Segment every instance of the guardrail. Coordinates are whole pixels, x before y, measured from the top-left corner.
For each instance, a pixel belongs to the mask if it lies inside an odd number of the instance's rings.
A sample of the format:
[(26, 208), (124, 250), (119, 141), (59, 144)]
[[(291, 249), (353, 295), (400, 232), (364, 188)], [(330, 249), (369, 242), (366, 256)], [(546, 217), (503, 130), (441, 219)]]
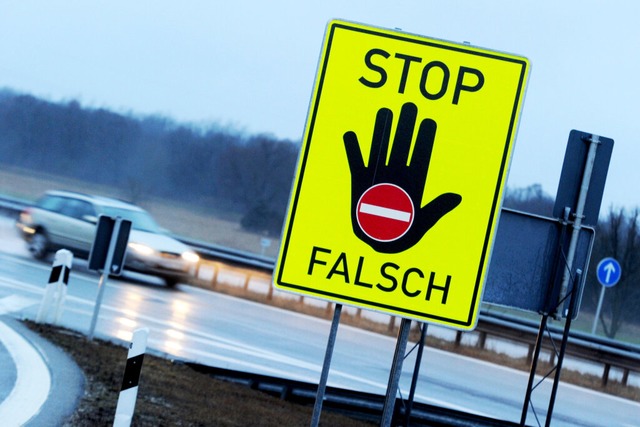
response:
[(7, 196), (0, 196), (0, 212), (7, 214), (16, 215), (22, 210), (30, 205), (29, 203), (23, 200), (9, 197)]
[[(630, 372), (640, 373), (640, 346), (596, 336), (578, 331), (571, 331), (567, 346), (566, 354), (575, 358), (603, 365), (601, 380), (602, 387), (606, 387), (609, 382), (612, 367), (619, 368), (622, 372), (621, 383), (627, 386)], [(537, 334), (539, 329), (539, 323), (511, 316), (485, 313), (480, 316), (476, 331), (478, 335), (477, 347), (485, 349), (487, 337), (498, 337), (528, 345), (527, 361), (531, 363)], [(555, 349), (550, 340), (545, 340), (542, 347), (550, 353), (550, 363), (554, 365)], [(560, 342), (563, 330), (559, 327), (549, 327), (552, 336), (556, 343)], [(456, 332), (456, 343), (460, 345), (462, 338), (462, 332)]]
[[(187, 363), (192, 369), (216, 379), (237, 383), (272, 395), (284, 400), (312, 407), (315, 402), (318, 384), (305, 382), (219, 368), (193, 363)], [(406, 402), (397, 397), (391, 426), (408, 425), (415, 427), (470, 427), (507, 427), (520, 425), (515, 423), (491, 418), (419, 402), (413, 402), (408, 421)], [(383, 412), (385, 396), (381, 395), (338, 388), (328, 386), (325, 391), (325, 396), (323, 402), (323, 410), (340, 413), (350, 417), (374, 423), (379, 422)]]
[[(622, 372), (622, 384), (627, 385), (630, 372), (640, 373), (640, 346), (629, 344), (576, 331), (571, 331), (567, 349), (567, 355), (603, 365), (602, 385), (606, 386), (609, 382), (612, 368), (619, 368)], [(533, 321), (520, 318), (492, 313), (481, 313), (476, 331), (472, 332), (478, 336), (476, 346), (485, 349), (488, 337), (495, 337), (519, 343), (528, 347), (528, 357), (530, 362), (539, 325)], [(276, 264), (272, 258), (244, 251), (229, 248), (179, 236), (173, 236), (195, 249), (205, 260), (218, 261), (242, 267), (249, 267), (271, 275)], [(15, 215), (30, 204), (18, 199), (0, 197), (0, 211)], [(551, 335), (560, 340), (562, 329), (551, 327)], [(461, 345), (465, 333), (457, 331), (455, 339), (456, 344)], [(552, 350), (552, 344), (545, 340), (544, 348)], [(393, 329), (395, 318), (391, 316), (389, 327)], [(268, 298), (272, 297), (273, 289), (269, 289)], [(554, 358), (555, 352), (550, 351), (550, 358)], [(246, 289), (248, 283), (248, 278), (244, 288)]]
[(221, 260), (236, 265), (244, 267), (252, 267), (268, 273), (272, 273), (275, 266), (275, 261), (271, 258), (253, 253), (230, 248), (180, 236), (174, 234), (173, 237), (192, 247), (198, 254), (206, 259), (217, 260)]

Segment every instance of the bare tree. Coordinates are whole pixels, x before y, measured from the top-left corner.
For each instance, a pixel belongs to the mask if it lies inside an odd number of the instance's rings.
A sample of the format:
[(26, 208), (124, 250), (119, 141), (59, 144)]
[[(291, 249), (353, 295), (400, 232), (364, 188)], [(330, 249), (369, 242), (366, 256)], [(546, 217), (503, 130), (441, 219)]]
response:
[(253, 230), (275, 234), (280, 232), (292, 182), (299, 145), (287, 140), (282, 141), (265, 134), (248, 137), (213, 123), (207, 128), (178, 124), (169, 119), (157, 116), (142, 118), (101, 109), (84, 109), (78, 101), (55, 103), (33, 97), (0, 90), (0, 164), (23, 168), (118, 188), (124, 197), (139, 202), (144, 197), (162, 197), (195, 205), (223, 215), (243, 215), (243, 225)]
[(242, 224), (245, 228), (274, 235), (280, 232), (285, 213), (299, 147), (288, 141), (280, 141), (265, 135), (259, 135), (251, 138), (243, 144), (229, 145), (219, 158), (218, 169), (220, 176), (219, 182), (224, 190), (224, 195), (243, 205), (244, 215)]
[(551, 216), (554, 204), (554, 199), (544, 192), (541, 184), (533, 184), (523, 188), (515, 188), (507, 187), (505, 193), (503, 205), (506, 207), (526, 212), (547, 216)]

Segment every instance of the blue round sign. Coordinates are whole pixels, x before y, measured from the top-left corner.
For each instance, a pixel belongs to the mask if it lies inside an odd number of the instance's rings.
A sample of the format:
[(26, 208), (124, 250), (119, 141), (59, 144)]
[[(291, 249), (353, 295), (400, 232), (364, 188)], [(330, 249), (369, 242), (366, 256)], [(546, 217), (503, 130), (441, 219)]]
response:
[(603, 259), (598, 263), (597, 268), (597, 276), (598, 280), (603, 286), (608, 287), (612, 287), (616, 285), (620, 279), (622, 271), (619, 263), (616, 259), (609, 257)]

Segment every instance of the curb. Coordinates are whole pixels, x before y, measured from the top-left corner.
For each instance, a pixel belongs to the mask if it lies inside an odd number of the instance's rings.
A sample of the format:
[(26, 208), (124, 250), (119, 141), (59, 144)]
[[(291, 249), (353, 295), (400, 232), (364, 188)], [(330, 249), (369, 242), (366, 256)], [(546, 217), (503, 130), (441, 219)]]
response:
[[(54, 425), (62, 425), (74, 412), (84, 392), (85, 379), (81, 370), (75, 362), (63, 351), (31, 330), (21, 322), (8, 316), (0, 316), (0, 323), (13, 330), (23, 341), (23, 345), (36, 353), (31, 355), (40, 358), (43, 364), (48, 371), (48, 378), (43, 378), (42, 387), (50, 386), (48, 392), (40, 406), (28, 410), (28, 414), (6, 408), (7, 412), (13, 413), (17, 418), (13, 419), (3, 419), (3, 423), (12, 423), (32, 427), (42, 427)], [(4, 402), (0, 402), (0, 413), (2, 408)], [(20, 373), (18, 371), (15, 378), (19, 378)], [(14, 363), (17, 370), (19, 363)], [(20, 399), (16, 399), (14, 403), (18, 403)], [(0, 343), (4, 340), (0, 336)], [(30, 394), (34, 394), (33, 389)]]

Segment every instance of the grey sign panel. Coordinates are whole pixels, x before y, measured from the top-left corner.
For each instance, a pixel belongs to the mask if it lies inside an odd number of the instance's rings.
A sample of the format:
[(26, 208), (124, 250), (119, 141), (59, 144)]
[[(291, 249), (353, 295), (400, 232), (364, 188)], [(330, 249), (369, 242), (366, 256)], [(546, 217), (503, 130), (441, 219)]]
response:
[[(501, 305), (538, 313), (550, 310), (549, 305), (557, 300), (557, 287), (562, 276), (562, 255), (559, 249), (561, 240), (566, 251), (568, 246), (571, 229), (569, 227), (563, 235), (561, 225), (558, 220), (502, 208), (483, 297), (483, 302)], [(581, 231), (573, 270), (580, 269), (586, 273), (595, 231), (591, 228), (583, 228)], [(583, 274), (578, 295), (580, 296), (586, 274)]]
[[(576, 212), (577, 205), (590, 143), (593, 138), (592, 134), (575, 130), (572, 130), (569, 136), (556, 198), (553, 214), (555, 218), (563, 218), (565, 207), (569, 207), (572, 213)], [(590, 180), (584, 210), (583, 224), (593, 226), (597, 224), (602, 198), (614, 142), (613, 139), (600, 136)]]
[[(117, 219), (102, 215), (98, 218), (96, 233), (89, 257), (89, 263), (88, 267), (90, 270), (101, 271), (108, 267), (110, 275), (117, 275), (121, 274), (124, 264), (124, 259), (132, 222), (129, 220), (124, 220), (120, 218), (120, 224), (117, 237), (113, 235)], [(113, 255), (110, 266), (106, 266), (107, 258), (109, 249), (112, 239), (115, 239)]]
[(110, 275), (120, 275), (124, 267), (127, 246), (132, 223), (131, 221), (122, 219), (119, 226), (118, 235), (113, 237), (115, 240), (115, 247), (110, 268)]
[(102, 215), (99, 216), (94, 241), (90, 252), (88, 269), (96, 271), (103, 270), (105, 266), (109, 245), (115, 224), (115, 219)]

